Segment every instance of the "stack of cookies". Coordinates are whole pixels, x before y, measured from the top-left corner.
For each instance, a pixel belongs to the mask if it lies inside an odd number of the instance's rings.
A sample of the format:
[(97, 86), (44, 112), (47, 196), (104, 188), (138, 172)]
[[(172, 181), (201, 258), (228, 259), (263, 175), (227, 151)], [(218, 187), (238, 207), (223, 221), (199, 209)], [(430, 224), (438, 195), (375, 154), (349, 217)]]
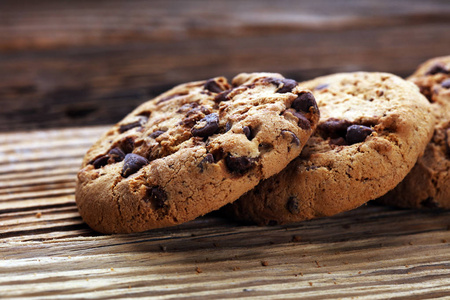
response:
[(138, 107), (101, 137), (86, 154), (77, 180), (76, 199), (80, 214), (89, 226), (102, 233), (117, 233), (136, 232), (179, 224), (223, 207), (225, 213), (238, 219), (263, 224), (280, 224), (327, 216), (355, 208), (373, 199), (392, 205), (407, 207), (431, 207), (450, 208), (450, 56), (427, 61), (406, 81), (392, 74), (360, 72), (335, 74), (300, 83), (275, 73), (238, 74), (230, 83), (222, 77), (180, 85)]

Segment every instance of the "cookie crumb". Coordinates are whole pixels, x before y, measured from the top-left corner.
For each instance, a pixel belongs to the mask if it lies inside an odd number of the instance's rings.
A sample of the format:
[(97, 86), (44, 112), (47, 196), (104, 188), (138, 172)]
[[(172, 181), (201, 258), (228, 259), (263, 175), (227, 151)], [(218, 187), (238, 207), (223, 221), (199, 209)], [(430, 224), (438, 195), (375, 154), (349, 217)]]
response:
[(317, 268), (321, 268), (321, 267), (318, 261), (316, 259), (315, 263), (317, 266)]
[(360, 272), (359, 270), (358, 274), (362, 274), (361, 270)]
[(217, 248), (218, 247), (220, 246), (216, 243), (213, 243), (213, 246)]
[(68, 259), (71, 259), (71, 256), (68, 256)]
[(167, 251), (167, 247), (163, 245), (161, 245), (159, 246), (162, 252), (166, 252)]
[(333, 274), (331, 272), (327, 272), (329, 274)]
[(199, 274), (203, 272), (203, 270), (201, 268), (197, 267), (196, 267), (195, 271)]
[(300, 238), (302, 237), (298, 235), (294, 235), (293, 234), (292, 239), (291, 241), (295, 243), (295, 242), (299, 242), (303, 239)]
[(131, 289), (131, 285), (130, 286), (129, 284), (128, 289)]
[(240, 270), (240, 267), (232, 267), (234, 268), (231, 270), (236, 271)]
[(300, 272), (300, 276), (303, 276), (303, 274), (304, 273)]
[(408, 245), (409, 243), (409, 245), (413, 245), (412, 241), (409, 241)]
[(41, 218), (42, 214), (41, 212), (37, 212), (35, 215), (36, 218)]
[(348, 265), (350, 263), (347, 261), (342, 262), (346, 265)]
[(312, 282), (308, 282), (310, 286), (313, 286), (313, 283)]
[(442, 239), (442, 243), (447, 243), (447, 240), (446, 239)]
[(410, 265), (405, 265), (405, 268), (408, 268), (409, 266)]
[(337, 283), (338, 282), (334, 281), (334, 284), (337, 285)]
[(268, 266), (269, 265), (268, 261), (261, 261), (261, 265), (264, 266)]
[(111, 267), (110, 269), (111, 271), (115, 271), (114, 268)]

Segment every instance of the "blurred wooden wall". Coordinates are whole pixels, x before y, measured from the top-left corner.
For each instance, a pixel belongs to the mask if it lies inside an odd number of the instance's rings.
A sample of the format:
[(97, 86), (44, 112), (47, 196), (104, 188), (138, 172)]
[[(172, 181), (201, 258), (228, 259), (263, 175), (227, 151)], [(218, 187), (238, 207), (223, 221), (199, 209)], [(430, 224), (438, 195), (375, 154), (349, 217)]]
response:
[(270, 0), (184, 1), (168, 0), (146, 1), (129, 0), (101, 1), (39, 1), (1, 0), (0, 5), (0, 131), (112, 123), (117, 121), (140, 103), (178, 83), (221, 75), (230, 77), (239, 72), (262, 71), (280, 72), (299, 81), (334, 72), (362, 70), (391, 72), (403, 76), (410, 74), (420, 62), (432, 57), (450, 54), (450, 0), (381, 0), (322, 0), (306, 1)]

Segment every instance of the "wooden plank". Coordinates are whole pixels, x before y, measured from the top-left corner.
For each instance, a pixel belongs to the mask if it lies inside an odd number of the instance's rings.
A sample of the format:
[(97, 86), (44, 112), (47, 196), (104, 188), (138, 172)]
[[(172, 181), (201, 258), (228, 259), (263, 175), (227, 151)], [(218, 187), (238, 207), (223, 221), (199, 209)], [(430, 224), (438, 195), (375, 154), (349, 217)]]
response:
[(450, 1), (429, 0), (398, 1), (340, 0), (298, 1), (280, 0), (274, 5), (273, 1), (200, 1), (149, 1), (131, 0), (66, 2), (45, 0), (38, 2), (4, 0), (0, 5), (0, 131), (20, 130), (41, 127), (55, 127), (115, 123), (137, 105), (178, 83), (224, 75), (230, 77), (240, 72), (261, 71), (280, 72), (299, 81), (328, 73), (359, 70), (391, 72), (403, 76), (410, 74), (420, 62), (432, 57), (449, 54), (450, 40), (444, 33), (450, 30)]
[[(2, 173), (0, 179), (0, 298), (17, 299), (77, 299), (82, 298), (113, 299), (126, 297), (168, 299), (233, 299), (238, 298), (283, 299), (295, 298), (310, 299), (415, 299), (450, 297), (450, 212), (402, 210), (372, 205), (335, 216), (284, 226), (261, 227), (241, 224), (211, 214), (179, 226), (126, 235), (100, 235), (92, 231), (83, 223), (76, 210), (73, 193), (77, 164), (66, 165), (60, 164), (58, 158), (71, 151), (62, 141), (71, 145), (82, 136), (92, 143), (105, 128), (100, 126), (57, 130), (0, 134), (0, 139), (11, 141), (10, 145), (2, 145), (3, 167), (19, 163), (22, 173)], [(55, 163), (44, 168), (26, 167), (33, 154)], [(37, 137), (46, 142), (46, 155), (35, 143)], [(18, 174), (28, 173), (21, 190)], [(56, 189), (48, 184), (54, 181), (59, 186), (58, 177), (64, 183)], [(29, 155), (16, 155), (15, 146)], [(87, 149), (87, 141), (78, 147)], [(81, 160), (81, 150), (75, 160)], [(65, 188), (64, 182), (70, 183), (70, 187)], [(28, 190), (31, 185), (36, 191)]]

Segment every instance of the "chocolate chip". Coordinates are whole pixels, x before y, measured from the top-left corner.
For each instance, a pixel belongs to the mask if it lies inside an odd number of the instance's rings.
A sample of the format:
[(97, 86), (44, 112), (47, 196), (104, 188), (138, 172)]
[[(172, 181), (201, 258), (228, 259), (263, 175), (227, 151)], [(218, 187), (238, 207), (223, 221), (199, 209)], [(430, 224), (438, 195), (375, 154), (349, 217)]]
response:
[(276, 93), (283, 93), (292, 92), (293, 89), (297, 86), (297, 82), (295, 80), (289, 79), (282, 79), (281, 82), (284, 85), (276, 91), (278, 92)]
[(318, 125), (318, 128), (324, 138), (330, 137), (332, 138), (345, 137), (347, 132), (347, 128), (352, 124), (348, 121), (339, 119), (331, 118), (326, 121)]
[(447, 80), (444, 80), (441, 84), (442, 87), (448, 89), (450, 89), (450, 79), (445, 79)]
[(202, 173), (204, 170), (204, 165), (206, 164), (210, 164), (215, 162), (214, 157), (212, 153), (208, 153), (202, 160), (198, 165)]
[(314, 96), (309, 92), (304, 92), (299, 95), (293, 102), (291, 106), (293, 108), (297, 111), (302, 112), (309, 113), (312, 106), (316, 112), (318, 110), (316, 102)]
[(126, 137), (119, 141), (120, 148), (125, 152), (123, 153), (130, 153), (133, 151), (135, 143), (135, 141), (133, 137)]
[(298, 83), (294, 80), (290, 79), (282, 79), (271, 77), (267, 78), (266, 77), (265, 81), (270, 83), (276, 85), (278, 88), (276, 92), (279, 93), (283, 93), (292, 92), (292, 90), (296, 87)]
[(219, 126), (219, 118), (217, 114), (213, 113), (208, 115), (204, 118), (199, 121), (191, 130), (192, 135), (194, 136), (207, 137), (213, 134), (218, 130)]
[(221, 102), (231, 100), (228, 98), (228, 94), (232, 91), (231, 90), (228, 90), (224, 91), (215, 96), (214, 100), (216, 103), (220, 103)]
[(426, 208), (434, 209), (439, 207), (438, 203), (435, 202), (433, 197), (428, 197), (428, 198), (420, 202), (420, 205)]
[(167, 199), (167, 195), (163, 189), (161, 187), (155, 186), (156, 187), (147, 188), (146, 198), (144, 200), (153, 204), (156, 210), (157, 209), (163, 208)]
[(243, 128), (243, 132), (247, 138), (248, 140), (252, 140), (254, 136), (252, 135), (252, 131), (250, 127), (248, 126), (244, 126)]
[(214, 93), (221, 93), (223, 90), (221, 88), (214, 79), (208, 79), (204, 85), (204, 88)]
[(297, 214), (300, 212), (298, 200), (296, 197), (292, 196), (290, 197), (289, 197), (287, 202), (286, 205), (286, 209), (292, 214)]
[(293, 115), (298, 118), (298, 119), (297, 123), (299, 127), (305, 130), (309, 130), (311, 127), (311, 125), (308, 119), (301, 113), (297, 112), (293, 112)]
[(124, 163), (121, 176), (122, 175), (123, 177), (127, 177), (141, 169), (144, 165), (148, 164), (148, 160), (145, 158), (137, 154), (130, 153), (126, 155), (124, 159)]
[(150, 117), (151, 113), (151, 111), (144, 111), (142, 112), (141, 112), (137, 115), (139, 116), (146, 117), (148, 119)]
[(440, 73), (449, 74), (450, 72), (443, 63), (437, 63), (431, 67), (430, 68), (426, 73), (425, 75), (434, 75)]
[(158, 130), (150, 134), (150, 137), (155, 139), (156, 138), (162, 134), (166, 132), (162, 130)]
[(289, 135), (292, 139), (291, 138), (291, 143), (292, 143), (298, 146), (300, 145), (300, 141), (296, 135), (292, 132), (288, 130), (282, 130), (281, 133), (284, 136)]
[(247, 157), (244, 156), (240, 157), (233, 156), (230, 154), (225, 157), (225, 162), (227, 167), (231, 172), (236, 173), (243, 174), (247, 172), (255, 166), (256, 159)]
[(227, 121), (225, 128), (225, 132), (228, 132), (232, 127), (232, 123), (229, 121)]
[(330, 85), (326, 83), (323, 84), (318, 85), (313, 89), (318, 90), (322, 90), (328, 87)]
[(353, 144), (363, 142), (366, 138), (368, 136), (374, 131), (369, 127), (361, 125), (352, 125), (347, 128), (346, 140), (350, 145)]
[(108, 153), (111, 158), (116, 162), (119, 162), (123, 160), (125, 156), (125, 154), (120, 148), (116, 147), (112, 149), (108, 152)]
[(143, 116), (141, 116), (137, 121), (127, 124), (120, 125), (119, 130), (120, 133), (122, 133), (131, 129), (138, 127), (142, 127), (148, 120), (148, 118)]
[(108, 164), (109, 156), (110, 155), (103, 155), (93, 161), (92, 164), (96, 170), (97, 169), (100, 168)]

